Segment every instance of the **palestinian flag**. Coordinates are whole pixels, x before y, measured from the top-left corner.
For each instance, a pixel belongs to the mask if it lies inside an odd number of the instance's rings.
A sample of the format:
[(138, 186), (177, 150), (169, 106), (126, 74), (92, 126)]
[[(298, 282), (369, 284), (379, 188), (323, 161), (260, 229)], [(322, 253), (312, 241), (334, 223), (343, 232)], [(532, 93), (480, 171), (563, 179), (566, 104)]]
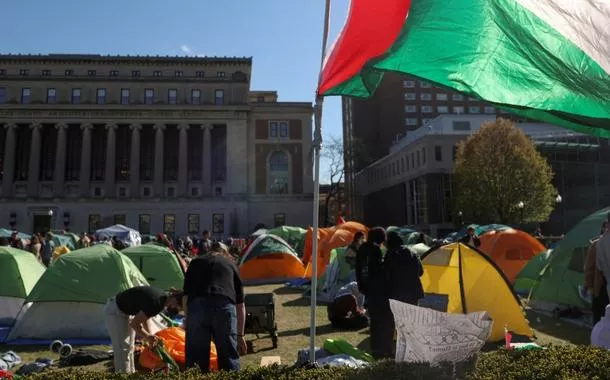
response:
[(579, 132), (610, 138), (610, 0), (352, 0), (347, 22), (325, 60), (318, 89), (318, 95), (338, 95), (369, 97), (380, 83), (384, 71), (393, 71), (407, 74), (488, 102), (515, 114), (569, 128)]

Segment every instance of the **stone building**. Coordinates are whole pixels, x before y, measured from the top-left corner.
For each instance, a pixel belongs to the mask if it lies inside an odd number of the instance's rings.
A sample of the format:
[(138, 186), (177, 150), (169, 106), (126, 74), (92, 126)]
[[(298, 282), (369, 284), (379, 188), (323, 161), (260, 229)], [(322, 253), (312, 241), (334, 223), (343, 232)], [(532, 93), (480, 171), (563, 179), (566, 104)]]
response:
[(119, 222), (147, 234), (162, 232), (178, 235), (199, 234), (206, 228), (218, 236), (247, 234), (256, 224), (273, 225), (277, 224), (310, 225), (312, 212), (312, 170), (308, 160), (311, 143), (312, 105), (307, 102), (280, 102), (274, 91), (250, 91), (252, 58), (224, 58), (76, 55), (53, 54), (49, 55), (0, 55), (0, 126), (0, 204), (0, 225), (28, 232), (67, 228), (75, 232), (91, 231)]

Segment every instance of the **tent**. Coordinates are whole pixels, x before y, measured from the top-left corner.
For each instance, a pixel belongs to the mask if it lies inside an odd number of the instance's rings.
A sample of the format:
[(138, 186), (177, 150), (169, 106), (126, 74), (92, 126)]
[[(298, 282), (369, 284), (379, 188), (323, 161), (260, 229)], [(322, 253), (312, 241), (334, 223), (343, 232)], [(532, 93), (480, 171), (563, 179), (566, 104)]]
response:
[(291, 248), (289, 244), (282, 239), (274, 235), (265, 234), (257, 237), (249, 247), (241, 258), (239, 267), (242, 280), (246, 283), (273, 283), (301, 277), (305, 269), (303, 263), (298, 257), (297, 253)]
[(522, 310), (518, 297), (513, 291), (510, 284), (502, 272), (488, 256), (476, 249), (460, 243), (453, 243), (432, 250), (422, 256), (424, 271), (422, 282), (426, 296), (419, 303), (423, 306), (431, 306), (440, 311), (452, 313), (467, 313), (479, 311), (486, 311), (494, 322), (490, 339), (491, 343), (504, 339), (504, 330), (505, 326), (511, 331), (519, 335), (534, 336), (532, 332)]
[(102, 229), (96, 231), (96, 235), (100, 238), (110, 238), (115, 237), (129, 247), (141, 245), (141, 236), (139, 232), (133, 229), (120, 224), (112, 226)]
[(7, 326), (12, 326), (26, 299), (35, 285), (46, 269), (36, 258), (33, 254), (25, 251), (8, 247), (0, 247), (0, 328)]
[[(14, 231), (12, 230), (1, 228), (0, 229), (0, 237), (10, 238), (12, 235)], [(19, 232), (18, 233), (18, 238), (22, 240), (29, 240), (31, 239), (31, 235)]]
[(106, 341), (108, 337), (104, 322), (103, 307), (109, 298), (124, 290), (135, 286), (148, 285), (147, 281), (130, 259), (108, 245), (101, 244), (63, 255), (51, 266), (47, 269), (29, 294), (25, 304), (8, 336), (7, 341), (15, 344), (24, 343), (29, 339), (46, 341), (58, 339), (65, 341), (84, 340), (93, 340), (89, 343)]
[(160, 289), (167, 290), (173, 287), (177, 289), (182, 289), (184, 280), (184, 276), (182, 270), (178, 261), (172, 252), (166, 247), (155, 244), (147, 244), (139, 246), (123, 249), (122, 253), (130, 259), (146, 278), (150, 285)]
[(448, 242), (455, 242), (466, 235), (469, 228), (474, 228), (476, 236), (481, 236), (489, 232), (494, 231), (501, 231), (506, 230), (512, 228), (506, 225), (500, 224), (489, 224), (485, 225), (471, 224), (463, 228), (459, 231), (454, 232), (448, 235), (444, 240)]
[(305, 238), (307, 230), (299, 227), (281, 226), (268, 230), (266, 233), (274, 235), (279, 237), (286, 241), (297, 253), (301, 257), (303, 254), (305, 242)]
[(326, 267), (324, 272), (320, 277), (319, 297), (318, 300), (324, 302), (333, 302), (337, 290), (350, 281), (352, 276), (354, 281), (355, 277), (354, 269), (346, 262), (345, 255), (347, 248), (345, 247), (333, 249), (331, 252), (329, 264)]
[(530, 291), (539, 283), (540, 274), (548, 263), (549, 258), (552, 254), (552, 250), (548, 249), (532, 258), (517, 275), (514, 283), (513, 284), (513, 289), (519, 294), (529, 295)]
[(80, 241), (80, 237), (73, 233), (62, 231), (57, 230), (53, 230), (53, 240), (56, 246), (67, 246), (70, 250), (74, 250), (78, 248), (78, 242)]
[(600, 210), (586, 217), (567, 233), (563, 239), (557, 244), (549, 258), (549, 262), (540, 275), (539, 283), (532, 292), (532, 299), (549, 303), (585, 308), (589, 308), (588, 303), (579, 296), (579, 287), (583, 285), (584, 276), (583, 272), (585, 257), (589, 247), (590, 241), (599, 235), (601, 225), (610, 211), (610, 207)]
[(496, 231), (491, 231), (485, 234), (480, 237), (481, 244), (479, 249), (493, 259), (496, 264), (500, 268), (511, 283), (515, 281), (516, 277), (519, 273), (532, 258), (547, 249), (538, 240), (529, 234), (520, 230), (510, 229)]

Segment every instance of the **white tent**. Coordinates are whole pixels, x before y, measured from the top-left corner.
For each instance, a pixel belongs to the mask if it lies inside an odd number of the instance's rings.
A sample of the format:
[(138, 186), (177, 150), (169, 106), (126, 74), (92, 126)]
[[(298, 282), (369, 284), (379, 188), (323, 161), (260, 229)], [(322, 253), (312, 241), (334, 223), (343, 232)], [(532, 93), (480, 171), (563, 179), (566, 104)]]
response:
[(127, 246), (130, 247), (137, 246), (141, 245), (142, 240), (139, 232), (133, 229), (120, 224), (119, 224), (95, 231), (98, 238), (109, 238), (115, 237)]

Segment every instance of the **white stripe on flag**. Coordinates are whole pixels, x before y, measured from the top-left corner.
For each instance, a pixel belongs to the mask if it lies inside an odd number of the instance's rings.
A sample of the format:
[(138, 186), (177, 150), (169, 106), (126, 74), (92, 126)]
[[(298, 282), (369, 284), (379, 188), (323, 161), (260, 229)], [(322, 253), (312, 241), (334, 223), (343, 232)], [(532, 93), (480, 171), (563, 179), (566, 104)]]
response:
[(610, 1), (606, 0), (514, 0), (519, 4), (540, 18), (577, 46), (601, 66), (610, 75)]

